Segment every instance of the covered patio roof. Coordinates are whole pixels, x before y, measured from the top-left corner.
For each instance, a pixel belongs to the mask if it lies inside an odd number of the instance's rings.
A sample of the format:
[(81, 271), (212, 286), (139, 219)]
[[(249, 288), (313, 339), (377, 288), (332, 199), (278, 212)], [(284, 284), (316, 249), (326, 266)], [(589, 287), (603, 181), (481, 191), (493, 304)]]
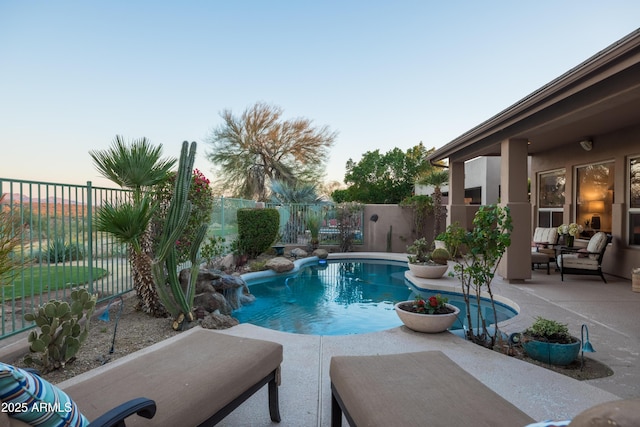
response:
[(448, 158), (452, 161), (464, 161), (479, 156), (495, 156), (501, 154), (501, 142), (508, 139), (524, 139), (529, 141), (528, 151), (530, 155), (570, 144), (575, 144), (594, 135), (606, 133), (636, 124), (640, 119), (640, 29), (638, 29), (499, 113), (435, 151), (428, 158), (431, 162)]

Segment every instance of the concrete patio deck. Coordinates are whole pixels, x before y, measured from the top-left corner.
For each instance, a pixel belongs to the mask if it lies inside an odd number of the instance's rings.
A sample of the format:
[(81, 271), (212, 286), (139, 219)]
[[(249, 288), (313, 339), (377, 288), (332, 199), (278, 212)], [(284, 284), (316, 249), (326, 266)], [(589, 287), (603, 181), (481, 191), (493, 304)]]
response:
[[(448, 333), (430, 335), (412, 332), (403, 326), (380, 332), (345, 336), (318, 336), (283, 333), (246, 324), (242, 324), (222, 332), (228, 334), (276, 341), (284, 345), (280, 399), (282, 421), (279, 426), (330, 426), (331, 393), (328, 368), (331, 357), (337, 355), (385, 354), (439, 349), (471, 374), (536, 420), (569, 419), (585, 409), (602, 402), (623, 398), (640, 397), (640, 367), (637, 362), (640, 351), (639, 313), (640, 309), (640, 293), (632, 292), (630, 281), (607, 275), (607, 285), (597, 276), (566, 276), (562, 283), (559, 273), (546, 274), (546, 270), (535, 270), (525, 283), (509, 284), (499, 278), (494, 279), (493, 289), (496, 294), (514, 301), (520, 308), (520, 314), (500, 326), (505, 333), (521, 331), (531, 324), (537, 315), (567, 323), (571, 332), (579, 337), (582, 323), (588, 326), (590, 340), (596, 351), (587, 356), (606, 364), (614, 370), (614, 376), (588, 381), (578, 381), (554, 372), (480, 347)], [(227, 417), (220, 426), (264, 426), (273, 424), (268, 418), (266, 390), (261, 390)], [(439, 285), (456, 286), (456, 279), (444, 278), (437, 281)]]

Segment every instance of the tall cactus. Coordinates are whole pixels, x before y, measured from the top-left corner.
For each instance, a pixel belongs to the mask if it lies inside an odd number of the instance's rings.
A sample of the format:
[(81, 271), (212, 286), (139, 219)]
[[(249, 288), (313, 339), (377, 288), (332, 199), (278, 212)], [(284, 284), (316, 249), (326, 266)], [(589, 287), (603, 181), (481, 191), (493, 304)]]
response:
[(183, 327), (185, 320), (193, 322), (193, 303), (195, 291), (195, 284), (198, 273), (198, 250), (206, 234), (207, 224), (202, 224), (191, 244), (190, 260), (192, 265), (190, 279), (184, 289), (179, 282), (176, 243), (187, 224), (192, 207), (188, 197), (196, 151), (196, 143), (192, 142), (190, 148), (188, 142), (184, 141), (182, 146), (178, 170), (172, 197), (166, 215), (152, 268), (158, 294), (165, 307), (174, 318), (173, 328), (177, 330)]

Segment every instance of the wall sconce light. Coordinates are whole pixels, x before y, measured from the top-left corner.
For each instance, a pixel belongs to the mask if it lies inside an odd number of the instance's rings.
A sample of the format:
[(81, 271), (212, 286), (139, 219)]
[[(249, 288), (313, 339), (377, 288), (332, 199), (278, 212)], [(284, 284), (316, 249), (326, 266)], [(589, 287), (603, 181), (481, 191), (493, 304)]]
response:
[(578, 144), (586, 151), (591, 151), (593, 147), (593, 141), (589, 140), (583, 140)]
[(377, 214), (373, 214), (370, 218), (370, 221), (375, 222), (377, 222), (378, 218), (379, 218)]
[[(581, 351), (581, 370), (583, 369), (584, 365), (584, 352), (595, 352), (595, 351), (589, 340), (589, 335), (588, 328), (586, 324), (582, 324), (581, 331), (581, 340), (582, 344)], [(586, 332), (586, 340), (585, 337), (585, 330)]]

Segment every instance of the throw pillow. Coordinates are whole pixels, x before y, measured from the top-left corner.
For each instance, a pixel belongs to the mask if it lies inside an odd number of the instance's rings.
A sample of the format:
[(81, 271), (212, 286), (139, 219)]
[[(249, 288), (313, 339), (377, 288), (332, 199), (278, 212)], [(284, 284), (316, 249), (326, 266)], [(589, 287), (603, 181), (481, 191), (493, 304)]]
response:
[(36, 375), (4, 363), (0, 363), (0, 400), (2, 404), (2, 411), (7, 412), (9, 416), (20, 420), (37, 427), (83, 427), (88, 426), (89, 422), (79, 411), (77, 406), (66, 393)]
[(584, 258), (588, 257), (589, 253), (589, 251), (585, 248), (578, 250), (578, 257), (580, 258)]

